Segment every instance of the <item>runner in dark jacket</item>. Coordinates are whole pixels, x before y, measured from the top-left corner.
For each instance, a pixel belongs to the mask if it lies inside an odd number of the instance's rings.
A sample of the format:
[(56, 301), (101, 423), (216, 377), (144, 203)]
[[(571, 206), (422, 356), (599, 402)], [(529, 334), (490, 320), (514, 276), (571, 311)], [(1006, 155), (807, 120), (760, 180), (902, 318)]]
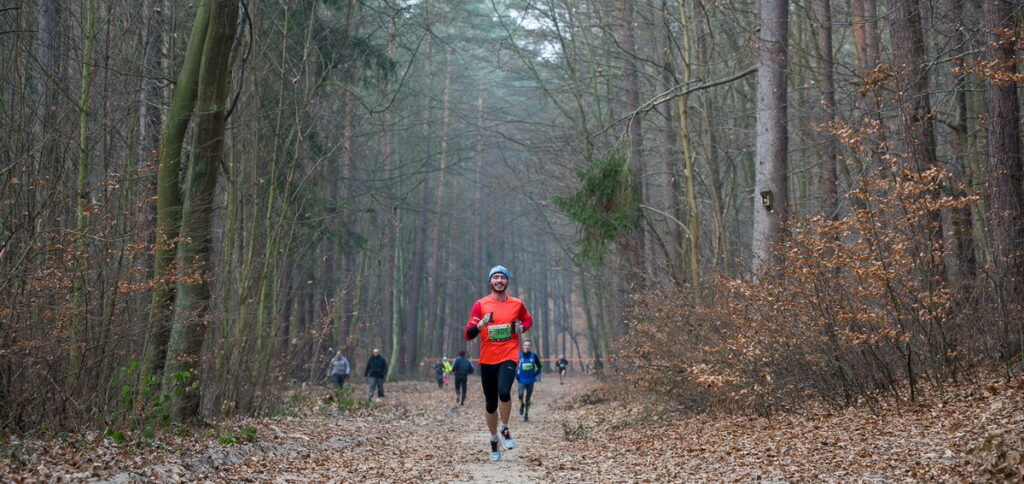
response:
[(560, 384), (564, 384), (564, 379), (569, 362), (565, 357), (564, 353), (559, 359), (556, 363), (556, 366), (558, 370), (560, 379)]
[(445, 366), (443, 362), (439, 362), (434, 365), (435, 374), (435, 378), (438, 386), (438, 388), (442, 388), (444, 384)]
[(376, 387), (379, 399), (384, 397), (384, 383), (388, 370), (388, 366), (384, 357), (380, 355), (380, 350), (374, 347), (373, 354), (368, 361), (364, 373), (364, 377), (368, 377), (370, 382), (370, 387), (368, 399), (373, 397), (374, 390)]
[(473, 364), (465, 356), (465, 350), (459, 350), (459, 356), (455, 361), (453, 365), (453, 372), (455, 376), (455, 384), (456, 400), (460, 405), (464, 405), (466, 395), (468, 375), (474, 372)]

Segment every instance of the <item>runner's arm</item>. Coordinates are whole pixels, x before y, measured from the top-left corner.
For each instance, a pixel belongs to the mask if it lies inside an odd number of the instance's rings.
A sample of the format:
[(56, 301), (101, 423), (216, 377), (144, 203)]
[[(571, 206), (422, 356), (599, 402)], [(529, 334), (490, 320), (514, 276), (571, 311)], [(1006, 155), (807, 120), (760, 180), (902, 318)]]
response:
[(481, 305), (478, 300), (472, 308), (470, 317), (464, 330), (464, 336), (467, 341), (474, 339), (480, 332), (480, 330), (477, 326), (484, 315), (483, 314)]
[(532, 316), (525, 306), (526, 305), (521, 305), (519, 313), (517, 317), (519, 321), (522, 328), (523, 333), (527, 332), (532, 326), (533, 323)]

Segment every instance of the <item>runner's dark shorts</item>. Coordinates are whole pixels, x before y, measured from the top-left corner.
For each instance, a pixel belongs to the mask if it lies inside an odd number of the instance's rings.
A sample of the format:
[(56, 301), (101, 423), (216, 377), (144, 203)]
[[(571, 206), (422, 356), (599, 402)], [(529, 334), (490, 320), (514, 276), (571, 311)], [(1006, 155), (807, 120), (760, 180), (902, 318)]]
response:
[(487, 413), (493, 413), (497, 411), (498, 401), (507, 402), (511, 401), (511, 389), (515, 378), (517, 365), (516, 361), (509, 360), (496, 364), (479, 364), (481, 378), (481, 382), (486, 402), (486, 409)]

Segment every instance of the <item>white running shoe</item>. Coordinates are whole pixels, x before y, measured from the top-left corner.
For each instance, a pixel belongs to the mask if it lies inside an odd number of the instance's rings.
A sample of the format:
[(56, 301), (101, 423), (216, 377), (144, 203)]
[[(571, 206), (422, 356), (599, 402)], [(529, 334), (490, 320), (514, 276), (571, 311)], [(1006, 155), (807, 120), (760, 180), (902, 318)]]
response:
[(491, 445), (490, 460), (495, 462), (501, 460), (501, 453), (499, 449), (497, 441), (491, 441), (490, 444)]
[(510, 450), (514, 449), (516, 444), (510, 433), (509, 427), (504, 427), (499, 433), (499, 435), (502, 439), (505, 449)]

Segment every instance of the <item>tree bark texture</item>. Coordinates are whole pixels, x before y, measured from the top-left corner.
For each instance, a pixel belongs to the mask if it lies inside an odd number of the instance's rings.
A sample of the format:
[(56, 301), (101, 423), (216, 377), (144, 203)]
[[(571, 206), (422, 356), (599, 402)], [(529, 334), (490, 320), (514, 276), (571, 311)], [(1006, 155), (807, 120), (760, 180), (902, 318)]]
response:
[(151, 300), (143, 362), (140, 376), (143, 381), (150, 375), (158, 375), (162, 370), (167, 354), (167, 342), (170, 336), (172, 311), (174, 302), (173, 268), (181, 221), (181, 188), (179, 180), (181, 168), (181, 154), (186, 132), (194, 110), (198, 88), (198, 78), (210, 17), (210, 2), (200, 2), (197, 7), (185, 56), (172, 96), (170, 111), (163, 129), (160, 145), (160, 163), (157, 176), (157, 194), (156, 241), (152, 271), (154, 283)]
[(838, 216), (837, 169), (837, 150), (835, 138), (829, 128), (836, 118), (835, 110), (836, 106), (834, 82), (833, 61), (831, 0), (816, 0), (815, 7), (818, 24), (818, 72), (821, 115), (819, 130), (822, 134), (823, 144), (820, 152), (821, 170), (819, 182), (820, 212), (823, 217), (834, 221)]
[(63, 45), (61, 39), (60, 20), (63, 9), (61, 0), (44, 0), (38, 2), (35, 8), (35, 24), (36, 38), (33, 48), (36, 64), (33, 74), (33, 88), (37, 104), (37, 113), (34, 119), (33, 138), (41, 145), (40, 154), (35, 169), (36, 173), (56, 178), (61, 169), (57, 153), (56, 133), (58, 117), (61, 70), (58, 54)]
[(936, 163), (935, 138), (928, 89), (925, 43), (921, 22), (920, 5), (917, 0), (889, 0), (890, 32), (897, 83), (896, 87), (899, 110), (898, 134), (905, 145), (913, 168), (920, 171)]
[[(1001, 291), (1007, 301), (1017, 300), (1024, 292), (1024, 221), (1024, 168), (1021, 157), (1019, 120), (1020, 113), (1016, 83), (989, 77), (986, 83), (986, 100), (988, 111), (986, 119), (989, 168), (989, 224), (992, 242), (991, 247), (997, 290)], [(989, 52), (989, 58), (998, 74), (1016, 75), (1015, 49), (1012, 41), (1008, 39), (1006, 34), (1014, 31), (1013, 5), (1004, 0), (984, 0), (983, 4)]]
[[(621, 0), (621, 29), (620, 34), (623, 53), (624, 98), (625, 103), (624, 108), (627, 113), (634, 112), (640, 107), (639, 94), (639, 76), (636, 61), (637, 52), (636, 48), (635, 31), (636, 27), (634, 2), (630, 0)], [(636, 179), (637, 195), (642, 204), (649, 204), (645, 178), (645, 167), (643, 157), (643, 140), (641, 122), (641, 116), (637, 115), (631, 117), (628, 128), (629, 134), (629, 157), (630, 165)], [(648, 232), (644, 231), (637, 239), (637, 255), (645, 261), (651, 261), (654, 257), (647, 257), (650, 244), (648, 240)], [(645, 273), (650, 274), (650, 266), (644, 268)]]
[(756, 272), (761, 266), (774, 262), (773, 247), (783, 240), (788, 207), (788, 155), (787, 98), (788, 0), (762, 0), (759, 11), (760, 29), (757, 50), (758, 65), (756, 95), (755, 186), (751, 269)]
[[(173, 325), (169, 342), (162, 390), (171, 396), (172, 415), (179, 421), (198, 416), (200, 400), (199, 387), (190, 385), (198, 376), (202, 358), (201, 349), (210, 316), (209, 278), (211, 274), (212, 228), (214, 193), (222, 158), (227, 108), (225, 104), (230, 78), (229, 59), (237, 27), (239, 5), (238, 0), (213, 0), (199, 73), (196, 103), (196, 121), (193, 131), (193, 157), (189, 166), (181, 227), (182, 240), (179, 244), (177, 260), (183, 280), (177, 284)], [(178, 391), (172, 391), (176, 375), (188, 374), (185, 386)]]
[(79, 103), (79, 130), (76, 202), (76, 226), (78, 241), (78, 272), (73, 283), (74, 313), (72, 327), (72, 342), (68, 372), (70, 392), (74, 392), (81, 368), (86, 346), (85, 336), (88, 320), (88, 297), (86, 293), (88, 284), (89, 239), (85, 236), (89, 223), (89, 188), (88, 184), (91, 141), (89, 130), (90, 113), (89, 109), (92, 80), (92, 67), (94, 62), (95, 12), (95, 0), (86, 0), (86, 22), (83, 28), (81, 76)]

